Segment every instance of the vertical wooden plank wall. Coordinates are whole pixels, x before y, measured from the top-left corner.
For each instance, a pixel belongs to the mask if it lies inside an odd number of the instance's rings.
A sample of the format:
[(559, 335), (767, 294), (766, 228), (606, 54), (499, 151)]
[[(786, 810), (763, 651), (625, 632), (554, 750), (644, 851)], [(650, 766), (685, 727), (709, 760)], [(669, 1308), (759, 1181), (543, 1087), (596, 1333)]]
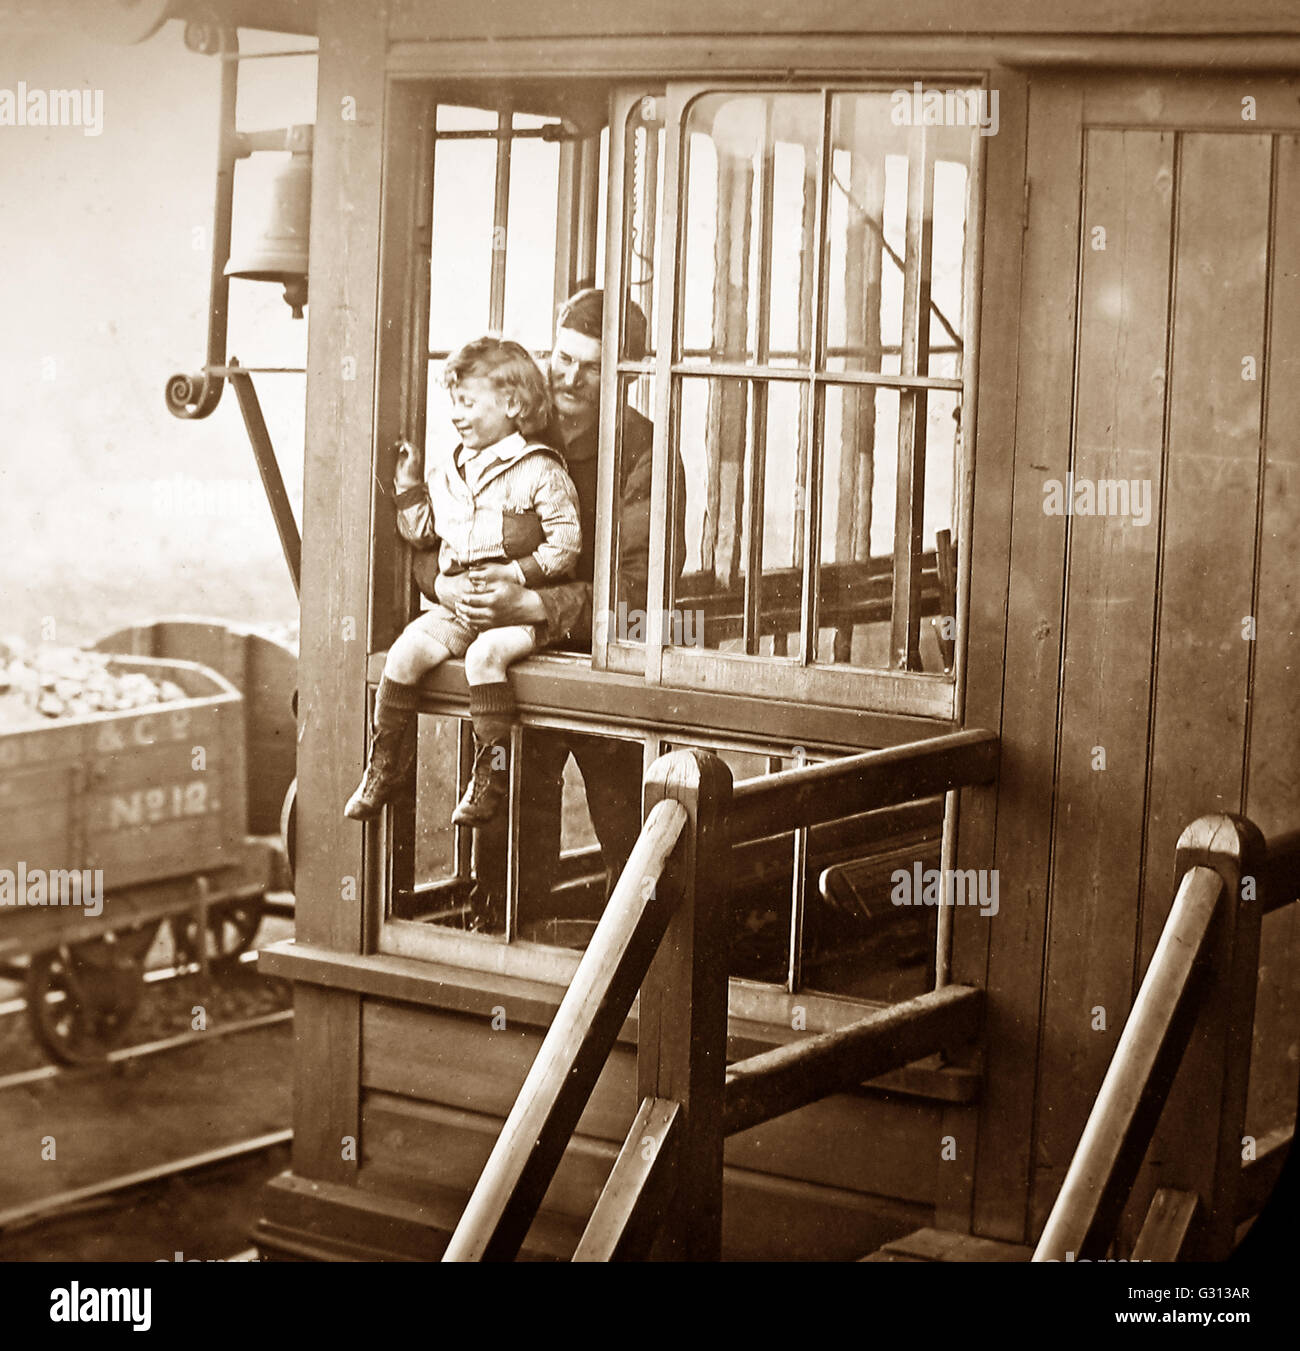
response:
[[(999, 878), (999, 915), (987, 921), (971, 913), (956, 920), (962, 930), (983, 922), (988, 928), (986, 1057), (973, 1214), (974, 1232), (993, 1238), (1023, 1239), (1029, 1181), (1051, 823), (1041, 807), (1052, 799), (1053, 757), (1057, 717), (1066, 519), (1043, 513), (1043, 478), (1065, 478), (1069, 463), (1073, 350), (1059, 335), (1073, 333), (1077, 266), (1081, 99), (1077, 86), (1062, 80), (1033, 81), (1029, 93), (1028, 156), (1031, 178), (1031, 223), (1026, 239), (1021, 283), (1020, 378), (1010, 502), (1011, 554), (1001, 699), (996, 706), (1002, 741), (994, 862)], [(987, 636), (979, 632), (982, 546), (979, 531), (992, 504), (977, 460), (968, 723), (989, 710), (994, 677), (988, 669)], [(962, 954), (959, 931), (954, 956), (954, 979), (969, 979), (970, 958)], [(1024, 379), (1025, 354), (1035, 354), (1032, 380)], [(1005, 494), (997, 507), (1005, 515), (1009, 507)]]
[[(340, 811), (362, 767), (367, 710), (365, 673), (369, 595), (368, 550), (357, 545), (369, 536), (386, 5), (360, 11), (343, 0), (322, 0), (319, 9), (319, 75), (313, 182), (302, 603), (297, 906), (297, 939), (349, 952), (360, 951), (362, 930), (362, 828), (343, 819)], [(296, 1066), (293, 1169), (301, 1177), (344, 1180), (357, 1165), (344, 1157), (343, 1137), (358, 1135), (359, 1000), (354, 994), (300, 985), (295, 992)]]
[(1276, 137), (1269, 335), (1266, 365), (1260, 377), (1267, 395), (1257, 591), (1253, 683), (1255, 696), (1250, 725), (1250, 749), (1246, 787), (1247, 812), (1267, 836), (1296, 828), (1300, 821), (1300, 530), (1300, 310), (1300, 171), (1300, 135)]
[(1039, 1094), (1045, 1108), (1038, 1121), (1035, 1190), (1054, 1199), (1129, 1010), (1141, 864), (1158, 548), (1175, 136), (1157, 131), (1088, 131), (1086, 139), (1072, 469), (1078, 482), (1122, 479), (1147, 486), (1148, 523), (1120, 516), (1077, 516), (1069, 519), (1069, 555)]
[[(1026, 256), (1024, 333), (1052, 323), (1044, 342), (1023, 345), (1004, 708), (1019, 711), (1003, 728), (1003, 762), (996, 845), (1004, 915), (1027, 894), (1031, 902), (1012, 934), (995, 925), (991, 938), (987, 1091), (980, 1132), (1003, 1132), (978, 1171), (975, 1231), (1012, 1238), (1019, 1162), (1032, 1172), (1029, 1234), (1038, 1232), (1057, 1190), (1172, 902), (1174, 845), (1182, 828), (1201, 813), (1248, 811), (1274, 833), (1300, 823), (1299, 718), (1295, 677), (1300, 655), (1294, 508), (1300, 400), (1292, 391), (1300, 250), (1280, 223), (1300, 189), (1296, 140), (1244, 131), (1087, 130), (1081, 219), (1074, 217), (1066, 173), (1072, 154), (1034, 152), (1050, 129), (1040, 117), (1029, 128), (1034, 210)], [(1261, 1130), (1280, 1123), (1295, 1080), (1287, 1060), (1300, 1012), (1280, 973), (1294, 957), (1295, 921), (1273, 917), (1278, 952), (1264, 942), (1252, 1110)], [(1114, 514), (1035, 519), (1021, 492), (1069, 465), (1077, 480), (1150, 483), (1150, 524)], [(1051, 640), (1053, 589), (1062, 597), (1059, 705), (1048, 653), (1037, 667), (1024, 652), (1034, 635)], [(1073, 287), (1066, 236), (1080, 244), (1077, 335), (1060, 293)], [(1196, 1111), (1194, 1085), (1177, 1087), (1170, 1116)], [(1037, 1077), (1011, 1063), (1013, 1051), (1032, 1065), (1037, 1040)], [(1138, 1209), (1152, 1182), (1147, 1176), (1134, 1193)]]
[[(1169, 412), (1154, 703), (1146, 816), (1147, 854), (1133, 982), (1135, 990), (1146, 970), (1173, 900), (1175, 871), (1169, 861), (1183, 828), (1202, 813), (1242, 811), (1252, 650), (1242, 626), (1253, 610), (1268, 259), (1271, 146), (1268, 136), (1187, 132), (1180, 135)], [(1187, 1148), (1187, 1123), (1220, 1112), (1218, 1085), (1183, 1076), (1176, 1082), (1143, 1171), (1135, 1185), (1127, 1221), (1130, 1234), (1164, 1177), (1160, 1165)]]
[[(970, 542), (971, 556), (966, 648), (964, 722), (971, 727), (1002, 729), (1003, 664), (1008, 615), (1010, 513), (1018, 408), (1016, 381), (1020, 338), (1022, 238), (1029, 86), (1022, 74), (1004, 69), (991, 70), (988, 87), (999, 91), (1001, 127), (985, 146), (977, 388), (979, 405), (962, 408), (967, 437), (974, 427), (974, 487)], [(1005, 924), (1023, 926), (1030, 918), (1022, 900), (999, 900), (1012, 919), (990, 921), (972, 909), (954, 908), (950, 980), (987, 988), (993, 931)], [(962, 791), (960, 796), (956, 867), (986, 866), (993, 856), (998, 790), (994, 785)], [(941, 1224), (958, 1230), (972, 1227), (974, 1198), (963, 1177), (943, 1188)], [(986, 1117), (984, 1105), (953, 1126), (957, 1159), (964, 1175), (975, 1171), (980, 1133)], [(986, 1043), (996, 1044), (1017, 1012), (1001, 1002), (986, 1007)], [(996, 1226), (999, 1208), (993, 1196), (982, 1219)], [(983, 1151), (997, 1157), (1002, 1145)], [(1004, 1227), (1014, 1231), (1014, 1218)]]
[(1190, 819), (1207, 812), (1241, 810), (1250, 643), (1243, 638), (1243, 621), (1252, 611), (1262, 381), (1243, 379), (1243, 359), (1263, 364), (1265, 285), (1269, 208), (1270, 152), (1267, 136), (1184, 134), (1181, 138), (1166, 485), (1164, 505), (1156, 684), (1140, 941), (1135, 986), (1149, 961), (1173, 899), (1173, 855), (1177, 838)]
[[(1300, 136), (1275, 137), (1273, 226), (1269, 341), (1263, 379), (1266, 399), (1255, 616), (1256, 624), (1246, 786), (1246, 814), (1269, 836), (1300, 826), (1300, 436), (1300, 234), (1294, 224), (1300, 217)], [(1300, 1065), (1300, 985), (1293, 974), (1300, 968), (1300, 908), (1292, 906), (1264, 917), (1256, 1022), (1256, 1052), (1246, 1128), (1260, 1133), (1285, 1121), (1295, 1109), (1297, 1072)]]

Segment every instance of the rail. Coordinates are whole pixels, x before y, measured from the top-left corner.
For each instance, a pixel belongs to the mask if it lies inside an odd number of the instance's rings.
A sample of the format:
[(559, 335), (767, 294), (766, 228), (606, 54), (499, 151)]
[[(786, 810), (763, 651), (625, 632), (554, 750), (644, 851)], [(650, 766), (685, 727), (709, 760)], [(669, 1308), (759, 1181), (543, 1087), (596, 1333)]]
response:
[[(1295, 1130), (1272, 1132), (1253, 1161), (1241, 1165), (1262, 914), (1295, 901), (1300, 890), (1300, 831), (1267, 842), (1246, 818), (1216, 815), (1199, 818), (1180, 835), (1176, 855), (1177, 890), (1170, 914), (1033, 1257), (1037, 1262), (1103, 1257), (1115, 1239), (1148, 1152), (1158, 1154), (1157, 1184), (1132, 1250), (1133, 1260), (1223, 1260), (1232, 1252), (1238, 1225), (1258, 1212), (1284, 1160)], [(1161, 1122), (1167, 1103), (1189, 1108), (1173, 1113), (1177, 1121)], [(1158, 1152), (1150, 1147), (1163, 1127)]]
[(730, 820), (733, 844), (803, 826), (815, 826), (858, 813), (912, 801), (966, 785), (990, 782), (997, 770), (998, 738), (992, 731), (969, 730), (843, 758), (810, 767), (785, 771), (748, 781), (735, 790)]
[(657, 760), (646, 777), (643, 830), (443, 1256), (444, 1261), (509, 1260), (517, 1255), (638, 992), (637, 1098), (641, 1105), (573, 1256), (578, 1261), (660, 1258), (716, 1261), (720, 1256), (724, 1137), (969, 1039), (976, 1033), (983, 992), (952, 985), (872, 1015), (855, 1024), (726, 1067), (728, 973), (727, 920), (732, 847), (795, 826), (814, 826), (993, 779), (997, 770), (997, 737), (989, 731), (966, 731), (779, 774), (735, 788), (727, 764), (703, 750), (678, 751)]

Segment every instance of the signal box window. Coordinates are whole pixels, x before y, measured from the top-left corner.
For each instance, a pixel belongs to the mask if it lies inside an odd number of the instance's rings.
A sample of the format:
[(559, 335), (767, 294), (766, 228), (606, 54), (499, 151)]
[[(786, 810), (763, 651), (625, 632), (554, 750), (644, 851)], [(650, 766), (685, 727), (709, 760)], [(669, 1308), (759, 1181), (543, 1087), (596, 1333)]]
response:
[[(934, 988), (937, 910), (895, 904), (896, 873), (939, 867), (944, 803), (940, 797), (898, 808), (867, 813), (814, 828), (780, 832), (746, 843), (733, 851), (729, 937), (731, 976), (794, 993), (801, 991), (888, 1002), (909, 998)], [(831, 757), (801, 751), (795, 756), (715, 744), (706, 747), (729, 763), (735, 783), (820, 762)], [(658, 747), (661, 754), (698, 742), (672, 741)]]
[[(714, 92), (669, 87), (665, 97), (640, 99), (624, 127), (621, 292), (624, 298), (618, 381), (655, 410), (658, 463), (656, 517), (663, 538), (650, 588), (664, 603), (640, 635), (615, 630), (610, 646), (646, 641), (647, 670), (672, 683), (853, 703), (892, 691), (891, 705), (919, 712), (949, 714), (956, 643), (958, 552), (964, 539), (965, 481), (961, 412), (971, 327), (970, 262), (980, 141), (976, 126), (909, 125), (891, 91)], [(639, 360), (626, 341), (633, 304), (649, 316), (652, 350)], [(684, 564), (665, 523), (685, 517)], [(666, 196), (671, 196), (676, 235), (662, 234)], [(964, 91), (944, 106), (972, 106), (977, 91)]]

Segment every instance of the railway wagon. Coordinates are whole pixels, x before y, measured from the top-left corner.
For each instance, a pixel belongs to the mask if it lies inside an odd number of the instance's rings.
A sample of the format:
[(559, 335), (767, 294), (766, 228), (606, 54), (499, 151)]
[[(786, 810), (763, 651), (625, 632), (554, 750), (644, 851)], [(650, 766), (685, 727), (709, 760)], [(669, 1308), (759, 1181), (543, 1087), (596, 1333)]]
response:
[[(178, 964), (229, 960), (248, 948), (256, 934), (269, 892), (288, 889), (288, 872), (278, 832), (280, 808), (292, 778), (294, 740), (290, 706), (294, 661), (290, 650), (260, 635), (205, 621), (175, 620), (144, 624), (105, 636), (95, 647), (110, 656), (104, 667), (111, 676), (144, 675), (173, 697), (141, 706), (67, 716), (38, 725), (21, 725), (0, 733), (0, 874), (10, 889), (0, 913), (0, 964), (5, 974), (24, 983), (28, 1020), (39, 1043), (54, 1058), (71, 1064), (98, 1061), (123, 1039), (142, 994), (145, 958), (165, 923)], [(216, 657), (240, 684), (202, 663), (178, 655)], [(279, 690), (279, 713), (265, 686), (267, 679)]]
[[(1296, 887), (1300, 807), (1296, 518), (1297, 404), (1300, 23), (1282, 0), (1231, 12), (1210, 3), (711, 3), (237, 3), (166, 9), (236, 79), (241, 25), (316, 38), (319, 100), (312, 150), (303, 580), (297, 936), (263, 953), (264, 968), (295, 982), (297, 1082), (293, 1167), (267, 1190), (256, 1242), (274, 1257), (982, 1257), (1223, 1256), (1271, 1190), (1294, 1130), (1300, 1026)], [(544, 357), (558, 303), (591, 282), (604, 289), (591, 637), (529, 658), (511, 673), (521, 710), (505, 829), (477, 835), (444, 826), (467, 767), (467, 684), (457, 661), (424, 682), (418, 770), (379, 822), (362, 827), (339, 816), (361, 769), (384, 653), (420, 603), (391, 494), (396, 443), (437, 444), (446, 420), (436, 374), (449, 349), (478, 330), (504, 329)], [(644, 829), (607, 904), (571, 779), (560, 875), (537, 896), (529, 746), (582, 733), (642, 759)], [(652, 426), (645, 601), (634, 600), (622, 500), (627, 406)], [(906, 901), (925, 917), (902, 943), (886, 940)], [(197, 414), (225, 356), (185, 384)]]

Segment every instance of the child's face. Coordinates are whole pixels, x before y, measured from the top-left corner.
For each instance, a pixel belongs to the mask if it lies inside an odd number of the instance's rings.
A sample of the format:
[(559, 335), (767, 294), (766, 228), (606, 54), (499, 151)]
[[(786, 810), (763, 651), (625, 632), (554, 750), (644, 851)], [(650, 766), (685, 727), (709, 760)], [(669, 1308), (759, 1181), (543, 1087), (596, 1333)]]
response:
[(449, 390), (453, 424), (466, 448), (476, 450), (492, 445), (517, 430), (517, 419), (521, 411), (518, 399), (499, 390), (489, 379), (469, 377), (460, 380)]

